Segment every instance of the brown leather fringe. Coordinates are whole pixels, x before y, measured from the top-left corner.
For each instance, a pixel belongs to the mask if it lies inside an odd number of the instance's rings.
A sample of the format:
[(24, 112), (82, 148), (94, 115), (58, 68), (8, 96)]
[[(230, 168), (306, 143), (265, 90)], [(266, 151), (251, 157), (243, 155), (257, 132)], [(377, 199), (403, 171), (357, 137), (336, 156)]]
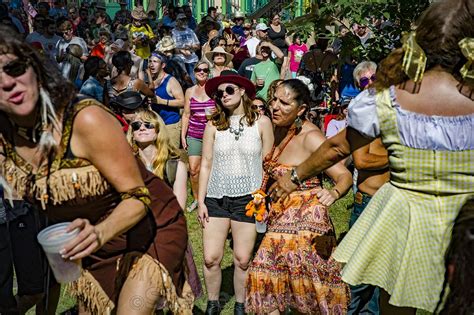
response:
[(115, 306), (113, 302), (107, 295), (103, 290), (100, 285), (94, 277), (87, 270), (83, 270), (81, 277), (77, 280), (67, 285), (67, 289), (70, 294), (78, 299), (84, 306), (86, 310), (92, 314), (96, 315), (110, 315)]
[[(67, 169), (67, 168), (56, 171), (49, 176), (49, 186), (55, 188), (48, 191), (53, 195), (47, 197), (51, 203), (55, 205), (72, 200), (78, 201), (89, 196), (97, 196), (106, 193), (111, 187), (101, 174), (93, 165), (83, 167)], [(12, 163), (8, 163), (12, 165), (6, 165), (4, 171), (6, 175), (6, 180), (17, 193), (21, 197), (25, 196), (27, 187), (27, 175)], [(46, 177), (42, 177), (36, 181), (36, 185), (34, 185), (34, 195), (37, 200), (44, 199), (46, 191)]]
[(137, 279), (140, 281), (148, 281), (152, 282), (152, 286), (157, 295), (166, 299), (166, 305), (173, 314), (184, 315), (190, 315), (192, 312), (194, 301), (194, 297), (191, 288), (187, 282), (185, 282), (182, 292), (182, 296), (180, 297), (176, 294), (176, 289), (168, 272), (164, 266), (157, 260), (146, 254), (137, 256), (137, 253), (126, 254), (120, 263), (119, 273), (118, 277), (125, 279)]

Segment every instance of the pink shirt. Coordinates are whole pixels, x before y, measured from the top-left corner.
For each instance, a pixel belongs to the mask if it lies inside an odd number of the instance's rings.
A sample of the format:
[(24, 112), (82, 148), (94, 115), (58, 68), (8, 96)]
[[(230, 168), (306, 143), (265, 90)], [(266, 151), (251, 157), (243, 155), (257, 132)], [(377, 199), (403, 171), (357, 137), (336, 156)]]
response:
[(297, 72), (303, 55), (308, 51), (306, 44), (296, 45), (298, 44), (291, 44), (288, 49), (289, 52), (291, 52), (290, 63), (290, 71), (293, 72)]

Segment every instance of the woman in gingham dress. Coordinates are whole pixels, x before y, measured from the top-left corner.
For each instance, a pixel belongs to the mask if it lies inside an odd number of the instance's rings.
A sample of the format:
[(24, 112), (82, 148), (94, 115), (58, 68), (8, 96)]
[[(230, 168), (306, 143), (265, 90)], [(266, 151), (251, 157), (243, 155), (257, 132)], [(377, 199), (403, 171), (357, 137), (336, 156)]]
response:
[(284, 198), (297, 187), (297, 183), (320, 172), (379, 136), (389, 152), (390, 181), (380, 188), (359, 219), (335, 251), (334, 258), (346, 264), (343, 273), (343, 280), (352, 285), (371, 284), (381, 288), (381, 314), (415, 314), (417, 308), (433, 312), (439, 299), (445, 274), (444, 255), (450, 239), (453, 222), (461, 206), (474, 195), (474, 94), (474, 71), (471, 64), (474, 53), (473, 2), (468, 0), (454, 0), (434, 3), (421, 18), (416, 32), (405, 36), (403, 47), (395, 50), (382, 62), (377, 73), (375, 89), (362, 92), (349, 106), (349, 125), (347, 130), (328, 140), (307, 160), (296, 168), (291, 177), (289, 173), (280, 178), (270, 189), (271, 198)]

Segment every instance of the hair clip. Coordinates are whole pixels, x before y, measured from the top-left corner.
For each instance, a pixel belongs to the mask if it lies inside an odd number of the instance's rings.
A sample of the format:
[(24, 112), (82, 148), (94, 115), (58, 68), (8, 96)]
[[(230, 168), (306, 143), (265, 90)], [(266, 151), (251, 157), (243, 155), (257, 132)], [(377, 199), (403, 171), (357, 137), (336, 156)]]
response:
[(458, 44), (462, 53), (467, 59), (468, 60), (460, 70), (461, 75), (464, 80), (474, 80), (474, 69), (473, 65), (474, 61), (474, 38), (465, 38), (458, 42)]
[(403, 35), (402, 39), (404, 54), (403, 58), (402, 67), (407, 76), (411, 79), (416, 83), (420, 82), (422, 80), (426, 65), (426, 56), (423, 50), (416, 41), (416, 32), (411, 32)]

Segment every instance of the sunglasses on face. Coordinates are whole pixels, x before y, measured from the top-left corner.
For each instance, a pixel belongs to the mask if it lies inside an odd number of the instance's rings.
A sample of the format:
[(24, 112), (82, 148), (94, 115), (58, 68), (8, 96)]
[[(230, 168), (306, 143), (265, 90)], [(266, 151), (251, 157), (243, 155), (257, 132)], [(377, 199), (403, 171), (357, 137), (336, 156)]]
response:
[(238, 87), (228, 86), (223, 90), (218, 89), (216, 92), (216, 98), (221, 99), (222, 99), (224, 95), (224, 91), (227, 95), (234, 95), (234, 94)]
[(374, 73), (371, 77), (361, 77), (359, 80), (359, 84), (361, 88), (364, 88), (370, 84), (370, 82), (374, 82), (376, 79), (376, 77)]
[(2, 71), (0, 71), (0, 73), (3, 72), (9, 76), (16, 78), (24, 74), (27, 70), (29, 66), (29, 62), (18, 59), (14, 59), (16, 60), (11, 61), (3, 66)]
[(148, 122), (134, 121), (136, 122), (132, 122), (131, 125), (130, 125), (133, 131), (138, 131), (141, 127), (143, 124), (146, 129), (154, 129), (155, 127), (154, 123)]
[(196, 68), (195, 71), (197, 73), (203, 72), (204, 73), (209, 73), (209, 68)]

